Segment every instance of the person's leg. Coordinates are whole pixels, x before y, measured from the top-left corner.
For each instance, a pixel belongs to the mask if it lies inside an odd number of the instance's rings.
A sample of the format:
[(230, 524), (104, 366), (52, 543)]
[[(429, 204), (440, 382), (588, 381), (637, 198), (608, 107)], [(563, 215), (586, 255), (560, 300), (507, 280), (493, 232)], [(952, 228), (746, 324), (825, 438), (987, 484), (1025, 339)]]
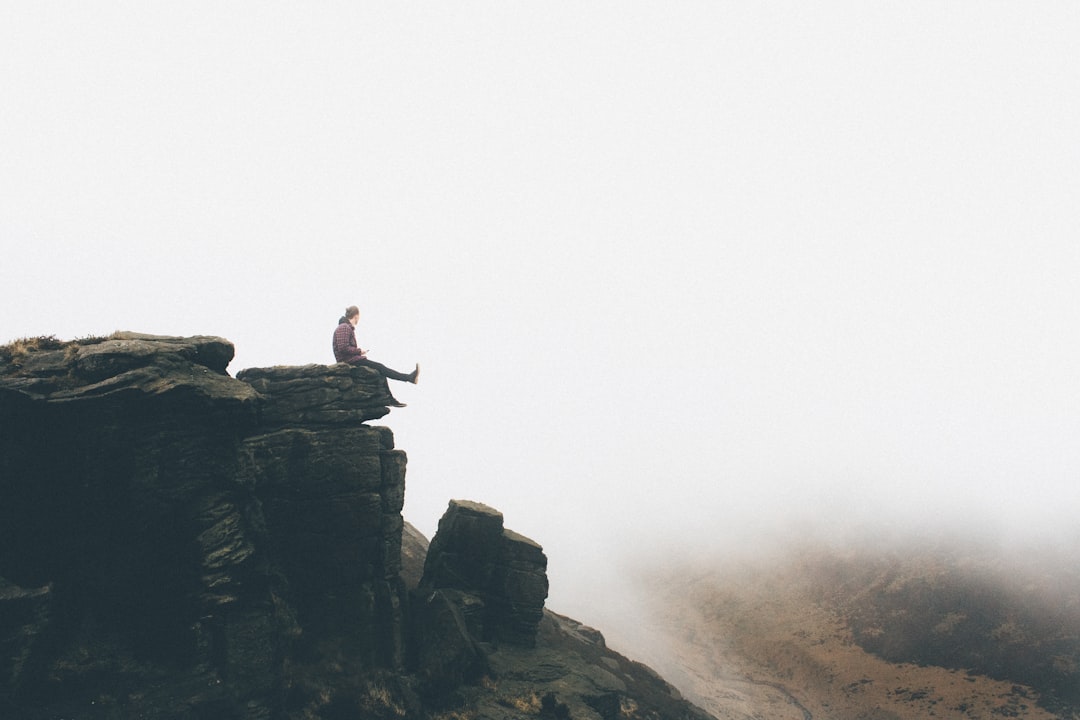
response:
[(406, 382), (413, 382), (415, 378), (416, 372), (410, 373), (402, 373), (392, 369), (380, 363), (364, 358), (360, 358), (355, 364), (359, 366), (370, 367), (377, 370), (388, 378)]

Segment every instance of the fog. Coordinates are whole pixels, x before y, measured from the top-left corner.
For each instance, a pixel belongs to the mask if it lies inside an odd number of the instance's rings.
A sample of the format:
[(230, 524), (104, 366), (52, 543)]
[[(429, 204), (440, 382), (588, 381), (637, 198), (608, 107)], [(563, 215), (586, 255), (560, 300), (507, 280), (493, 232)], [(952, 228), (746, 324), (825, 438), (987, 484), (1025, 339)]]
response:
[(644, 565), (758, 548), (803, 534), (841, 537), (853, 527), (915, 535), (939, 529), (1069, 545), (1080, 504), (1080, 342), (1080, 205), (1079, 9), (1072, 3), (541, 3), (14, 3), (0, 6), (0, 341), (49, 334), (68, 339), (128, 330), (170, 335), (219, 334), (236, 343), (232, 373), (246, 367), (332, 362), (329, 336), (346, 305), (360, 305), (359, 342), (376, 359), (404, 370), (421, 363), (420, 384), (392, 386), (407, 406), (384, 419), (409, 457), (405, 517), (430, 537), (450, 498), (478, 500), (503, 511), (507, 526), (542, 543), (549, 558), (550, 607), (619, 636), (631, 627), (636, 598), (619, 584)]

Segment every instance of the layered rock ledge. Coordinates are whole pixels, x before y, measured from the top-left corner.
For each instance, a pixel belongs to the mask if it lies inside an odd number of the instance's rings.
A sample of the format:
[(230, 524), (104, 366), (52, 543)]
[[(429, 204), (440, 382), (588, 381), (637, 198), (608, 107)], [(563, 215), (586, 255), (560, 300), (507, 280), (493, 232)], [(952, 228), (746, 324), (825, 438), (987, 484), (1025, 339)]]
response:
[(232, 343), (216, 337), (181, 338), (119, 333), (110, 337), (66, 342), (41, 337), (0, 346), (0, 717), (27, 720), (267, 720), (568, 718), (574, 720), (707, 720), (649, 669), (608, 650), (600, 633), (545, 610), (547, 558), (538, 544), (503, 527), (502, 514), (479, 503), (453, 500), (431, 545), (402, 519), (406, 461), (388, 428), (366, 424), (385, 415), (393, 401), (385, 380), (372, 370), (341, 365), (251, 369), (229, 377)]
[(251, 369), (232, 379), (225, 372), (234, 347), (221, 337), (181, 338), (118, 332), (109, 338), (62, 343), (46, 337), (0, 348), (0, 717), (165, 717), (264, 718), (323, 713), (335, 702), (328, 678), (371, 677), (371, 671), (399, 669), (403, 664), (405, 590), (399, 573), (406, 455), (395, 449), (391, 430), (364, 423), (386, 415), (391, 397), (385, 379), (372, 370), (341, 365)]

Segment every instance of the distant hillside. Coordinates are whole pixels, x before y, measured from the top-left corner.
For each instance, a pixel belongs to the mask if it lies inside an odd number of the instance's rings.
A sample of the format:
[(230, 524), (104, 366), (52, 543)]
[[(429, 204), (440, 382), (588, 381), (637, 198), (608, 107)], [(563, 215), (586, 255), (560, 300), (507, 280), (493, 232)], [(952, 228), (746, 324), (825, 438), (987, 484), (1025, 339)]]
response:
[(1066, 716), (1080, 711), (1080, 566), (1059, 549), (1047, 549), (1005, 559), (970, 546), (959, 548), (954, 546), (912, 547), (905, 550), (853, 553), (844, 557), (829, 553), (806, 559), (806, 571), (812, 579), (812, 595), (825, 606), (841, 613), (859, 646), (887, 660), (958, 669), (1032, 687), (1040, 696), (1042, 706)]
[(1080, 565), (1059, 549), (1009, 557), (981, 546), (908, 544), (904, 548), (862, 545), (858, 550), (804, 549), (767, 560), (737, 563), (729, 559), (661, 570), (650, 575), (658, 626), (670, 637), (669, 665), (657, 665), (670, 677), (682, 677), (681, 688), (719, 718), (898, 720), (933, 718), (1080, 718)]

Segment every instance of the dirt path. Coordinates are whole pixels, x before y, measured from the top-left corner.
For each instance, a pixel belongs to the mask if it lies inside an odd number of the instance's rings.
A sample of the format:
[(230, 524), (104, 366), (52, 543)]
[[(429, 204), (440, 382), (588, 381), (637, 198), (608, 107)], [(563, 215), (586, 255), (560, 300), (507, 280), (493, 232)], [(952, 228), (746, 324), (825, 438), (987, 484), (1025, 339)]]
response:
[(794, 695), (784, 686), (776, 682), (755, 680), (747, 676), (746, 681), (755, 685), (766, 686), (775, 689), (787, 698), (790, 704), (797, 708), (802, 714), (804, 720), (813, 720), (813, 715), (806, 707), (802, 705)]

